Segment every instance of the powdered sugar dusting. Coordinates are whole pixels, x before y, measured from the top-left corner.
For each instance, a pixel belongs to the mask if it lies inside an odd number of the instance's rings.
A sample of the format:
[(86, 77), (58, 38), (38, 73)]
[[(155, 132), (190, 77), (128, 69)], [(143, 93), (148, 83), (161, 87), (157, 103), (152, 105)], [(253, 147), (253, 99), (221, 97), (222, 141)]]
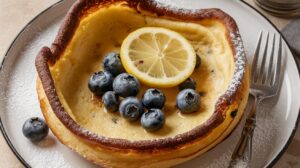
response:
[(249, 166), (246, 162), (242, 160), (238, 160), (235, 166), (237, 168), (248, 168)]
[(187, 14), (195, 12), (197, 10), (199, 9), (188, 8), (190, 9), (186, 8), (182, 8), (183, 6), (187, 6), (188, 5), (187, 3), (189, 2), (182, 0), (156, 0), (154, 3), (155, 6), (159, 8), (166, 8), (171, 10), (176, 11), (183, 14)]
[(235, 67), (233, 79), (230, 85), (229, 84), (229, 88), (226, 93), (230, 95), (234, 93), (239, 85), (241, 85), (241, 81), (243, 77), (245, 72), (246, 58), (246, 57), (243, 45), (242, 40), (238, 31), (234, 33), (230, 32), (230, 37), (233, 43), (233, 46), (235, 50), (235, 56), (234, 54), (235, 62)]
[[(225, 163), (226, 165), (230, 159), (231, 155), (231, 151), (224, 153), (217, 157), (216, 157), (217, 159), (206, 166), (205, 167), (210, 168), (220, 168), (225, 167)], [(204, 166), (202, 166), (203, 168), (204, 168)]]
[(253, 154), (255, 161), (256, 162), (252, 162), (253, 166), (260, 167), (260, 163), (261, 163), (265, 162), (266, 156), (266, 155), (270, 154), (270, 152), (274, 146), (275, 140), (277, 139), (276, 136), (278, 136), (280, 131), (281, 131), (280, 127), (277, 121), (278, 120), (274, 114), (272, 114), (272, 107), (271, 109), (272, 104), (266, 104), (264, 105), (263, 105), (260, 111), (262, 113), (258, 113), (257, 125), (255, 129), (253, 141), (254, 146), (253, 147)]

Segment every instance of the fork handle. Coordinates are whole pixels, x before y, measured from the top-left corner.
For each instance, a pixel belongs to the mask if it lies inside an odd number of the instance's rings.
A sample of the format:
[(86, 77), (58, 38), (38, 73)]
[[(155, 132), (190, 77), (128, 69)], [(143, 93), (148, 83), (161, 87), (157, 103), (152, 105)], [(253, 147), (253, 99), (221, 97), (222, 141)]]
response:
[(251, 111), (250, 112), (246, 120), (246, 122), (242, 132), (242, 134), (236, 147), (232, 155), (230, 163), (229, 168), (232, 168), (237, 167), (238, 162), (241, 161), (245, 162), (247, 163), (247, 167), (250, 167), (250, 163), (252, 158), (252, 140), (254, 129), (256, 125), (256, 109), (261, 99), (260, 97), (254, 96), (254, 102), (252, 105)]
[(255, 126), (255, 119), (251, 118), (249, 118), (246, 120), (246, 124), (244, 128), (243, 129), (242, 134), (232, 156), (229, 168), (233, 168), (237, 166), (238, 162), (241, 161), (246, 162), (249, 167), (251, 166), (249, 166), (252, 156), (252, 141), (253, 133)]

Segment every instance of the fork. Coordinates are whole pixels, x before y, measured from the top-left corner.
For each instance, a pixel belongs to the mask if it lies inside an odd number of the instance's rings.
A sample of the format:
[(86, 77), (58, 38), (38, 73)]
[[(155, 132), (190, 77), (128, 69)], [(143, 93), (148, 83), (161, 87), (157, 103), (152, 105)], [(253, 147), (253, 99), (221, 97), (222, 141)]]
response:
[[(231, 168), (237, 166), (238, 162), (241, 161), (247, 164), (247, 167), (251, 167), (250, 165), (252, 157), (252, 139), (254, 131), (256, 124), (256, 118), (257, 120), (256, 112), (262, 100), (275, 96), (278, 92), (280, 88), (281, 71), (282, 49), (282, 39), (280, 36), (279, 39), (278, 53), (275, 55), (275, 45), (276, 37), (275, 32), (273, 36), (273, 40), (269, 57), (267, 57), (269, 48), (269, 31), (267, 34), (266, 41), (264, 47), (264, 49), (260, 63), (259, 61), (259, 57), (262, 44), (261, 45), (263, 34), (261, 31), (259, 38), (253, 60), (251, 71), (250, 94), (254, 99), (251, 110), (247, 117), (246, 122), (243, 129), (241, 137), (232, 155), (229, 167)], [(267, 63), (267, 58), (269, 58), (269, 63)], [(278, 59), (274, 59), (275, 56)]]

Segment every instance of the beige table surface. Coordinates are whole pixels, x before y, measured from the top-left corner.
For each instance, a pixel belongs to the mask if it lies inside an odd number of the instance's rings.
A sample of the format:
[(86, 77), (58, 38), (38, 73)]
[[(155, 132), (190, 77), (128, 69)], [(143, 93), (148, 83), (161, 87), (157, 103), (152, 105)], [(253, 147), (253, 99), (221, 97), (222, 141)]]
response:
[[(9, 46), (12, 41), (18, 33), (32, 18), (58, 0), (0, 0), (0, 61), (2, 58), (6, 50)], [(282, 168), (300, 168), (300, 130), (299, 128), (293, 141), (290, 145), (287, 151), (279, 161), (275, 167)], [(0, 134), (0, 168), (19, 168), (23, 167), (11, 151), (3, 138), (2, 134)], [(267, 14), (266, 15), (280, 30), (291, 20), (287, 19), (283, 19), (271, 16)], [(256, 7), (251, 0), (245, 0)]]

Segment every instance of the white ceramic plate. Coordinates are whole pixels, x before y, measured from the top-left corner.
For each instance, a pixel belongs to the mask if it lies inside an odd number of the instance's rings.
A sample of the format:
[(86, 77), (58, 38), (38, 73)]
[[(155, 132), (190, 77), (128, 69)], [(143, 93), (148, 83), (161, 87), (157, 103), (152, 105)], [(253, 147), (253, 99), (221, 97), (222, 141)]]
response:
[[(34, 64), (34, 60), (37, 53), (42, 46), (50, 46), (57, 32), (62, 19), (72, 4), (74, 0), (68, 0), (57, 3), (40, 14), (29, 23), (20, 33), (13, 42), (5, 55), (5, 59), (2, 64), (0, 74), (0, 125), (4, 136), (13, 151), (21, 162), (27, 167), (39, 167), (48, 168), (63, 167), (88, 168), (96, 166), (82, 158), (63, 145), (50, 133), (47, 139), (37, 144), (33, 144), (24, 137), (21, 130), (23, 122), (28, 118), (34, 116), (42, 116), (40, 110), (36, 92), (36, 73)], [(253, 167), (261, 167), (272, 166), (284, 151), (292, 138), (296, 127), (299, 114), (300, 100), (299, 102), (300, 88), (299, 72), (292, 54), (288, 46), (284, 43), (284, 52), (285, 64), (284, 78), (281, 91), (278, 96), (272, 99), (265, 101), (259, 113), (263, 114), (258, 121), (254, 137)], [(189, 0), (184, 1), (180, 0), (158, 0), (172, 7), (175, 6), (182, 8), (220, 8), (232, 16), (236, 21), (239, 27), (244, 43), (248, 58), (251, 61), (258, 35), (261, 30), (279, 34), (278, 30), (269, 21), (256, 11), (241, 1), (215, 0), (199, 1)], [(205, 154), (179, 166), (180, 168), (187, 167), (191, 168), (208, 167), (214, 167), (219, 168), (227, 166), (233, 149), (238, 140), (243, 122), (239, 126), (227, 139)]]

